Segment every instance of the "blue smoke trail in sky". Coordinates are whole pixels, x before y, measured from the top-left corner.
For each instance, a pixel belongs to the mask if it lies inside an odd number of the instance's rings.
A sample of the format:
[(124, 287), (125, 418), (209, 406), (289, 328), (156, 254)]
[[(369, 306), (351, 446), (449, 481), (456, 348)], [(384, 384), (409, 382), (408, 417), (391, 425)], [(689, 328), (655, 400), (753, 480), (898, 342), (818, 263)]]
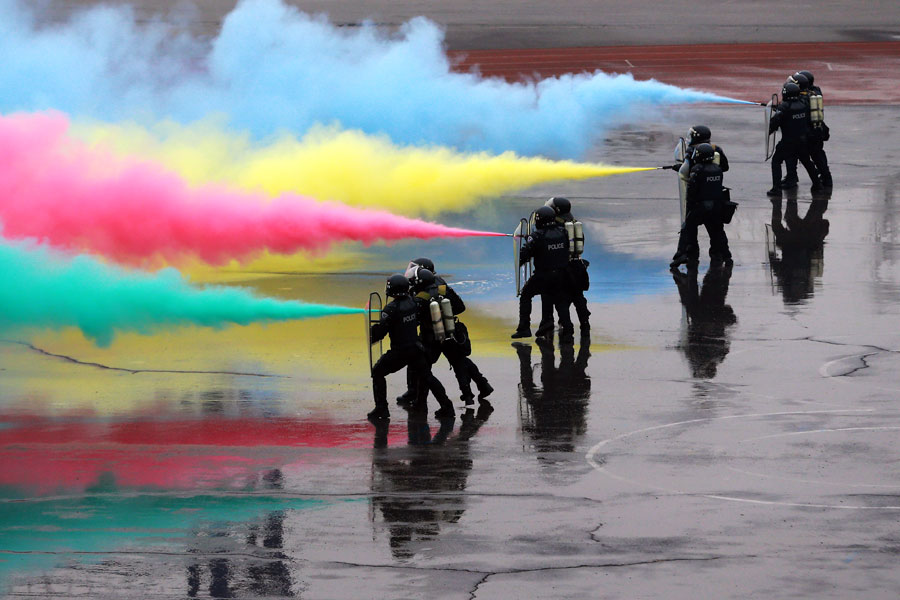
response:
[(169, 118), (185, 123), (214, 114), (224, 114), (229, 126), (251, 131), (259, 139), (285, 128), (300, 135), (317, 122), (389, 135), (395, 142), (407, 144), (439, 144), (463, 150), (514, 151), (523, 154), (578, 158), (612, 125), (638, 116), (650, 106), (692, 102), (742, 102), (713, 94), (599, 72), (550, 78), (530, 83), (514, 83), (451, 71), (439, 26), (424, 18), (412, 19), (391, 37), (370, 26), (343, 29), (329, 23), (325, 17), (308, 15), (277, 0), (244, 0), (228, 15), (218, 36), (210, 42), (192, 38), (162, 23), (137, 26), (128, 8), (99, 7), (78, 14), (66, 23), (43, 27), (21, 1), (0, 0), (0, 56), (5, 58), (0, 74), (0, 111), (57, 108), (78, 117), (150, 120)]

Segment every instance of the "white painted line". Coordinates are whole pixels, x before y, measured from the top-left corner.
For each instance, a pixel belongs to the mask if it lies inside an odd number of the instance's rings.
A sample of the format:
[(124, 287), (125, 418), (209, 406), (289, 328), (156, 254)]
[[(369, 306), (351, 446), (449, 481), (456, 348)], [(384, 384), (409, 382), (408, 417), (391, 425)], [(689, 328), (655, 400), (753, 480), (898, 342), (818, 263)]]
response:
[(625, 63), (630, 67), (634, 68), (634, 65), (627, 59), (625, 59)]
[(721, 416), (689, 420), (649, 427), (622, 434), (600, 441), (591, 448), (585, 458), (592, 468), (610, 478), (637, 486), (651, 489), (675, 495), (692, 496), (743, 503), (763, 505), (805, 508), (871, 510), (900, 510), (900, 505), (876, 506), (833, 504), (824, 504), (759, 500), (726, 495), (687, 492), (660, 486), (624, 477), (611, 472), (598, 462), (596, 456), (603, 447), (612, 442), (643, 433), (668, 428), (697, 423), (725, 420), (766, 417), (816, 414), (857, 413), (871, 413), (875, 409), (839, 409), (835, 410), (792, 411)]
[(900, 484), (876, 484), (854, 483), (823, 481), (799, 478), (795, 477), (787, 477), (776, 475), (761, 473), (737, 468), (732, 466), (728, 466), (728, 470), (744, 475), (767, 479), (773, 479), (795, 483), (830, 486), (860, 488), (897, 489)]
[(881, 426), (877, 427), (862, 427), (840, 428), (813, 430), (786, 432), (744, 439), (737, 442), (739, 443), (748, 442), (779, 437), (783, 437), (814, 434), (853, 431), (877, 431), (900, 430), (899, 426)]
[(831, 63), (827, 63), (827, 62), (825, 63), (829, 71), (833, 71), (833, 69)]

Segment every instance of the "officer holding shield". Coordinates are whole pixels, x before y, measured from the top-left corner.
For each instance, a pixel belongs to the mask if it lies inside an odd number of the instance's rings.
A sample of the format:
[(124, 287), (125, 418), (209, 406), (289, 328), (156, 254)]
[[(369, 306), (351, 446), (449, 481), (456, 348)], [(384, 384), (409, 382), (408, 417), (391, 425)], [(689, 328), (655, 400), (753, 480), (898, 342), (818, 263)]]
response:
[(709, 143), (698, 144), (691, 158), (692, 166), (687, 186), (686, 209), (685, 220), (680, 233), (677, 250), (669, 267), (675, 269), (685, 263), (689, 269), (696, 269), (699, 261), (699, 248), (697, 233), (699, 225), (704, 224), (710, 238), (709, 253), (712, 265), (721, 264), (731, 265), (733, 261), (724, 227), (724, 215), (726, 200), (722, 168), (714, 162), (715, 150)]
[(809, 155), (808, 140), (811, 128), (810, 109), (808, 104), (801, 99), (799, 85), (788, 81), (782, 88), (782, 102), (774, 109), (769, 126), (769, 132), (773, 133), (781, 128), (782, 138), (776, 146), (771, 162), (773, 187), (767, 191), (767, 195), (780, 198), (782, 190), (782, 174), (781, 163), (791, 159), (800, 160), (812, 181), (812, 189), (816, 191), (822, 188), (816, 168)]
[(545, 301), (550, 301), (556, 307), (560, 325), (560, 341), (572, 341), (574, 337), (574, 328), (569, 313), (570, 298), (565, 283), (565, 270), (569, 261), (569, 241), (565, 228), (556, 222), (556, 212), (548, 206), (541, 206), (535, 213), (536, 231), (529, 236), (522, 247), (519, 258), (520, 264), (524, 264), (533, 258), (534, 262), (534, 273), (523, 286), (520, 297), (518, 327), (511, 337), (515, 339), (531, 336), (530, 321), (533, 297), (540, 294)]

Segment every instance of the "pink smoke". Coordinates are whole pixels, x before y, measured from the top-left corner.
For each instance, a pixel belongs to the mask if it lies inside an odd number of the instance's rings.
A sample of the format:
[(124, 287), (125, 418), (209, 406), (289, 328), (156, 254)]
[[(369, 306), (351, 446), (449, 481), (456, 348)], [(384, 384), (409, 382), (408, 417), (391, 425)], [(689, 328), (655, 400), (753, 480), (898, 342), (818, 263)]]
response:
[(125, 159), (88, 146), (67, 136), (69, 120), (59, 112), (0, 116), (0, 217), (5, 238), (34, 238), (60, 248), (75, 251), (88, 250), (122, 262), (135, 263), (158, 257), (171, 261), (192, 255), (214, 264), (252, 256), (263, 250), (286, 254), (300, 250), (321, 251), (340, 241), (359, 241), (366, 244), (410, 238), (500, 236), (504, 234), (454, 228), (374, 210), (361, 209), (333, 202), (321, 202), (294, 194), (284, 194), (272, 200), (261, 194), (237, 191), (218, 185), (191, 187), (177, 175), (159, 165), (145, 160)]

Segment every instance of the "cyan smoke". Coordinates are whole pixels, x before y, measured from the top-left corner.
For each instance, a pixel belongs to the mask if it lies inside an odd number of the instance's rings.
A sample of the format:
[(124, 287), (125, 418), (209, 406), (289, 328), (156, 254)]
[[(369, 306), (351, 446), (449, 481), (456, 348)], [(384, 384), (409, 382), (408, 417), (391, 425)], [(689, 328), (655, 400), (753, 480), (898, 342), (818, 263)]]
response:
[(443, 32), (426, 18), (411, 19), (394, 37), (381, 34), (372, 25), (343, 29), (287, 6), (279, 0), (243, 0), (226, 19), (217, 38), (205, 43), (163, 24), (136, 25), (132, 13), (126, 8), (94, 8), (52, 28), (40, 26), (21, 0), (0, 0), (0, 111), (57, 108), (78, 117), (149, 120), (172, 118), (186, 124), (215, 113), (224, 115), (231, 126), (252, 131), (259, 139), (284, 128), (299, 136), (317, 122), (388, 135), (396, 142), (407, 144), (439, 144), (463, 150), (512, 151), (527, 155), (578, 157), (611, 125), (638, 116), (650, 106), (691, 102), (739, 102), (716, 95), (650, 81), (635, 81), (630, 75), (582, 74), (514, 84), (469, 73), (454, 73), (442, 48)]
[(117, 331), (149, 334), (164, 328), (192, 325), (209, 327), (310, 318), (364, 312), (361, 308), (334, 306), (261, 298), (241, 289), (218, 286), (196, 288), (188, 284), (177, 270), (171, 268), (152, 274), (105, 265), (85, 255), (69, 259), (30, 244), (0, 244), (0, 314), (0, 330), (77, 327), (100, 346), (109, 345)]

